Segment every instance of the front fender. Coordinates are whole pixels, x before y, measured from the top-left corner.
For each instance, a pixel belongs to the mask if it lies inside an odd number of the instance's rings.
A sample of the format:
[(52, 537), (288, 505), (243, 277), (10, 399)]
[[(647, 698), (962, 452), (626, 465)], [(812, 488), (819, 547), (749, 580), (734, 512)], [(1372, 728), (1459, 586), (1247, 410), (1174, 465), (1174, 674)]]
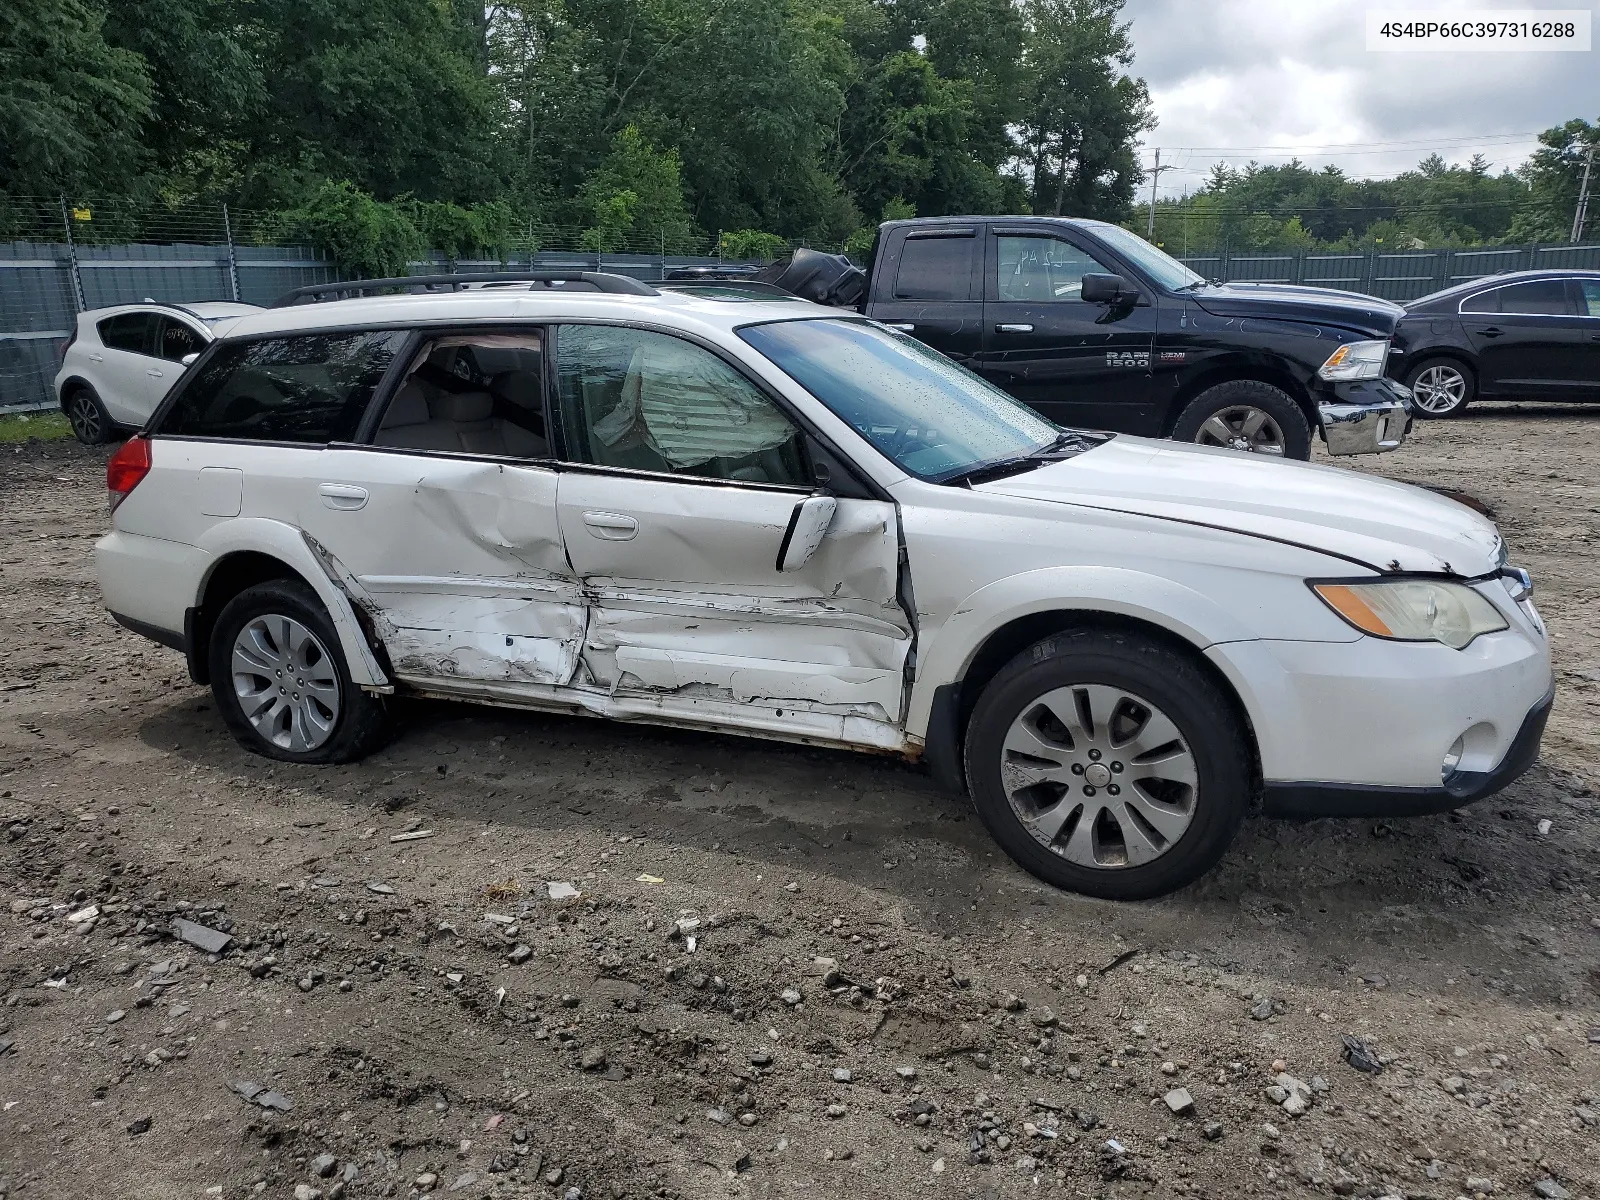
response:
[(211, 557), (192, 604), (199, 606), (216, 566), (229, 554), (247, 552), (265, 554), (283, 561), (311, 586), (330, 615), (354, 683), (364, 687), (387, 688), (392, 685), (368, 643), (355, 616), (350, 598), (312, 549), (303, 532), (295, 526), (264, 518), (241, 517), (215, 524), (199, 538), (198, 547)]
[(995, 632), (1016, 619), (1047, 612), (1074, 611), (1104, 613), (1138, 620), (1170, 632), (1202, 651), (1216, 643), (1251, 639), (1257, 635), (1213, 599), (1174, 580), (1127, 568), (1104, 566), (1062, 566), (1029, 571), (993, 582), (967, 596), (935, 632), (921, 631), (927, 642), (918, 648), (918, 668), (907, 711), (907, 733), (925, 739), (936, 687), (962, 679), (980, 648)]

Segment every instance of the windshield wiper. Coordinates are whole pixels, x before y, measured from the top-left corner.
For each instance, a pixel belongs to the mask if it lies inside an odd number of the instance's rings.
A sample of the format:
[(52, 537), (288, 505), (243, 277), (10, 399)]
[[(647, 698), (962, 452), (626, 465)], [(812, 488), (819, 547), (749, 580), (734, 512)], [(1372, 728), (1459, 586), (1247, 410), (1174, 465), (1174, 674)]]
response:
[(968, 485), (1036, 468), (1049, 460), (1033, 455), (1027, 455), (984, 463), (954, 474), (940, 478), (936, 482), (943, 485), (958, 484)]

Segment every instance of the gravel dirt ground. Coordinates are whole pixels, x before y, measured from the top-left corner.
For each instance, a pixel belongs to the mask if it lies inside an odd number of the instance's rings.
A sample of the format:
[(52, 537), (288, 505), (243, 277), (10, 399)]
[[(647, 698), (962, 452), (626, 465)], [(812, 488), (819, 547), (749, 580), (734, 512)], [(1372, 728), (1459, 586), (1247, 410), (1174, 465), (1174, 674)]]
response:
[[(1250, 822), (1218, 871), (1161, 902), (1118, 905), (1063, 895), (1025, 876), (995, 849), (966, 805), (894, 762), (752, 741), (445, 704), (405, 705), (398, 739), (357, 767), (289, 768), (240, 751), (176, 654), (117, 628), (100, 609), (89, 551), (106, 524), (101, 455), (58, 442), (0, 450), (0, 1196), (15, 1197), (717, 1197), (879, 1197), (1600, 1196), (1600, 856), (1600, 619), (1600, 412), (1505, 408), (1420, 427), (1403, 451), (1353, 467), (1473, 495), (1493, 509), (1553, 631), (1560, 691), (1542, 762), (1512, 788), (1461, 813), (1394, 821)], [(172, 936), (179, 918), (232, 935), (219, 955)], [(1343, 1055), (1346, 1034), (1376, 1055), (1382, 1073), (1358, 1071)]]

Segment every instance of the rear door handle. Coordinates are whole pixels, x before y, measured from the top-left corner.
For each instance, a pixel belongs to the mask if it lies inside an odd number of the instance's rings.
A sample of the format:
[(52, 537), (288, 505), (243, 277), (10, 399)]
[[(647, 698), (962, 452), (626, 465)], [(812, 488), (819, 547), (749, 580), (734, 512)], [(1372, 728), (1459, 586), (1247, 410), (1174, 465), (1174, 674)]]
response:
[(1032, 324), (1020, 323), (1003, 323), (995, 325), (996, 331), (1002, 333), (1030, 333), (1034, 331), (1034, 327)]
[(89, 353), (87, 356), (90, 361), (98, 363), (103, 362), (103, 356), (96, 353)]
[(357, 510), (364, 507), (369, 497), (368, 490), (360, 486), (332, 483), (322, 483), (319, 488), (319, 494), (325, 507), (337, 510)]
[(886, 322), (887, 327), (902, 332), (913, 332), (916, 327), (914, 323), (904, 322)]
[(583, 519), (593, 536), (607, 540), (630, 540), (638, 533), (638, 522), (635, 518), (621, 514), (601, 511), (588, 511), (583, 513)]
[(1481, 336), (1492, 338), (1500, 336), (1503, 331), (1497, 327), (1489, 327), (1479, 330)]

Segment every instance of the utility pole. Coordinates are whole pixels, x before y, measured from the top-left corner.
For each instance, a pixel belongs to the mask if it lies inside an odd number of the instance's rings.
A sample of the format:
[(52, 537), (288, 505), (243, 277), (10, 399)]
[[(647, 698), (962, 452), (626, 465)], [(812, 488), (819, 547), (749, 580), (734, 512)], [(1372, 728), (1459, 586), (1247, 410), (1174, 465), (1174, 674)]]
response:
[(1595, 155), (1595, 147), (1592, 143), (1587, 152), (1569, 243), (1575, 244), (1580, 240), (1585, 224), (1591, 171)]
[(1151, 171), (1151, 192), (1147, 233), (1147, 240), (1154, 242), (1156, 205), (1156, 193), (1159, 176), (1163, 170), (1174, 169), (1170, 166), (1162, 167), (1160, 161), (1160, 149), (1156, 148), (1154, 152), (1154, 165)]

